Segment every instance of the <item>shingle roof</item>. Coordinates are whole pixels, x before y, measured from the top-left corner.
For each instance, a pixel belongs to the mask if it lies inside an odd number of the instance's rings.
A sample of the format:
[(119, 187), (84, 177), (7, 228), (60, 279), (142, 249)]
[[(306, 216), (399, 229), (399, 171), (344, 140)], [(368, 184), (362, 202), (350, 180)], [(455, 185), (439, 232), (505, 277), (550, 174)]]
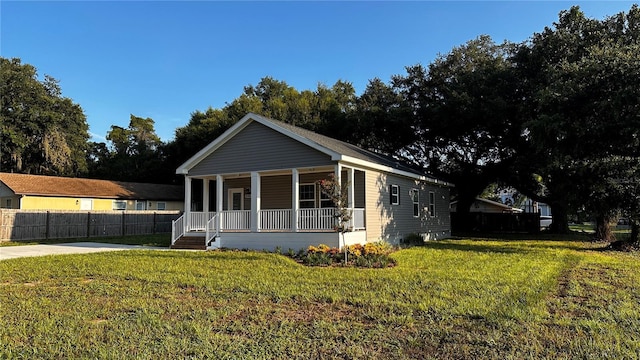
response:
[(410, 172), (419, 175), (428, 175), (423, 171), (388, 156), (363, 149), (355, 145), (344, 142), (318, 133), (276, 120), (253, 114), (250, 114), (254, 117), (259, 117), (263, 120), (268, 121), (280, 127), (290, 131), (307, 139), (321, 146), (340, 154), (386, 166), (399, 170)]
[(51, 196), (120, 199), (157, 200), (182, 201), (184, 197), (184, 187), (176, 185), (124, 182), (79, 178), (71, 178), (37, 175), (6, 173), (0, 173), (0, 181), (18, 195), (28, 195)]

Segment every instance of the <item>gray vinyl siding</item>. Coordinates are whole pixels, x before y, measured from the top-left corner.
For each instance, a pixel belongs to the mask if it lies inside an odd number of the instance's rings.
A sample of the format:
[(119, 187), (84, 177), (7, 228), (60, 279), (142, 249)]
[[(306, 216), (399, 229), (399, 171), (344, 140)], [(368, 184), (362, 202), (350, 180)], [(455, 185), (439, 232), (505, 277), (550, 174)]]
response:
[[(368, 170), (365, 175), (366, 181), (366, 220), (367, 236), (369, 240), (383, 240), (395, 243), (408, 234), (415, 233), (424, 235), (429, 234), (435, 234), (439, 237), (450, 234), (450, 219), (448, 206), (449, 200), (449, 189), (417, 181), (407, 178)], [(419, 217), (414, 217), (412, 200), (409, 191), (412, 189), (419, 189), (419, 206), (420, 210)], [(399, 185), (400, 205), (391, 205), (389, 188), (391, 184)], [(436, 214), (432, 217), (426, 210), (429, 206), (429, 191), (434, 192), (436, 203)]]
[(320, 166), (334, 164), (329, 156), (259, 123), (252, 122), (211, 154), (189, 170), (189, 175), (194, 176), (234, 173), (279, 169)]

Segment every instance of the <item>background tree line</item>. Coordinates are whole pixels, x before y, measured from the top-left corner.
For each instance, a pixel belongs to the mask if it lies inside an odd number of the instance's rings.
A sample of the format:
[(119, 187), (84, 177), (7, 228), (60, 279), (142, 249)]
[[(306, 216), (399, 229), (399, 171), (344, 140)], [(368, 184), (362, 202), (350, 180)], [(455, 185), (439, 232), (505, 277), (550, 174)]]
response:
[(153, 120), (132, 115), (128, 128), (113, 125), (107, 135), (108, 143), (88, 142), (88, 127), (80, 106), (63, 97), (55, 79), (48, 77), (39, 82), (34, 68), (15, 59), (2, 59), (2, 134), (0, 170), (153, 182), (181, 182), (173, 170), (248, 113), (252, 112), (299, 126), (408, 162), (454, 184), (459, 211), (468, 211), (474, 199), (493, 183), (510, 186), (534, 200), (550, 204), (553, 212), (553, 231), (568, 232), (568, 215), (582, 211), (596, 218), (598, 238), (611, 240), (609, 222), (619, 213), (631, 219), (636, 240), (640, 215), (640, 28), (640, 11), (636, 4), (629, 10), (601, 20), (589, 19), (576, 7), (560, 13), (558, 21), (523, 43), (495, 43), (489, 36), (480, 36), (439, 56), (427, 66), (420, 64), (406, 67), (404, 74), (394, 76), (387, 82), (371, 79), (362, 94), (357, 95), (351, 83), (340, 80), (332, 86), (318, 85), (316, 89), (299, 91), (283, 81), (265, 77), (256, 85), (247, 85), (241, 95), (220, 109), (194, 110), (187, 125), (176, 129), (174, 140), (163, 144), (155, 133)]

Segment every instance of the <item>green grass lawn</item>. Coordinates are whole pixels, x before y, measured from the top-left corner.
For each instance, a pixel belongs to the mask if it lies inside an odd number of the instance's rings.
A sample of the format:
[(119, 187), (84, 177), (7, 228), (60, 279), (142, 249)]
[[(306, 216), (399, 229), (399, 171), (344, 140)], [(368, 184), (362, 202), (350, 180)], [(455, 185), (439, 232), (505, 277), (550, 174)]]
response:
[(302, 358), (356, 358), (360, 359), (401, 358), (589, 358), (640, 358), (640, 255), (605, 252), (588, 242), (515, 240), (447, 240), (395, 252), (398, 267), (382, 269), (330, 268), (308, 268), (280, 255), (245, 252), (134, 251), (5, 260), (0, 262), (0, 358), (210, 358), (223, 359)]

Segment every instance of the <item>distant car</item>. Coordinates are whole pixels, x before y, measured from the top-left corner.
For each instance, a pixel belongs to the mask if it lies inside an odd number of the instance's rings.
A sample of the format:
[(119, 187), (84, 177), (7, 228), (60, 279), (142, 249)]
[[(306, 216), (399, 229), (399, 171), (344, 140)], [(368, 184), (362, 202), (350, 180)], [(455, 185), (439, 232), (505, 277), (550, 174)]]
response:
[(540, 216), (540, 227), (545, 229), (549, 227), (551, 225), (552, 221), (552, 216)]

